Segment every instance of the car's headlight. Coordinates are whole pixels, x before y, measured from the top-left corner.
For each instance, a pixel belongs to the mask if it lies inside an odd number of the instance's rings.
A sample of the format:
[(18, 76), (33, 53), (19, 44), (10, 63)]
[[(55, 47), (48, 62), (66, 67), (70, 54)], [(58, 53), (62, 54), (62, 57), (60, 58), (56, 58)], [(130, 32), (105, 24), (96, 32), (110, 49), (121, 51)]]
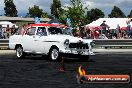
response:
[(69, 45), (69, 39), (67, 39), (64, 41), (64, 45), (67, 46)]

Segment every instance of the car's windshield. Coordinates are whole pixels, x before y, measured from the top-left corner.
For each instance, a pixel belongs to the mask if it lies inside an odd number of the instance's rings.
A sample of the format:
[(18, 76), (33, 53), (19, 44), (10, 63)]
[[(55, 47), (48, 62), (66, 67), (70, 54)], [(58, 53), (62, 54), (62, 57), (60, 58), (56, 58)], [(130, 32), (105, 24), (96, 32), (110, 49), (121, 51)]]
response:
[(70, 35), (72, 35), (72, 29), (70, 28), (64, 28), (66, 29), (62, 29), (63, 34)]
[(46, 36), (47, 35), (46, 28), (44, 27), (38, 27), (36, 35), (42, 36)]

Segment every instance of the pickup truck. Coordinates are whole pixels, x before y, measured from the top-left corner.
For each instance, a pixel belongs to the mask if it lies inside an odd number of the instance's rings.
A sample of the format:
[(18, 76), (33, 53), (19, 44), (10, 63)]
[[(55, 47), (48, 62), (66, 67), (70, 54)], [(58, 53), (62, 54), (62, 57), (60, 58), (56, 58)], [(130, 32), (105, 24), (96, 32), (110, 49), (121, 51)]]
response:
[(79, 55), (82, 57), (79, 59), (83, 59), (85, 56), (87, 60), (89, 57), (89, 55), (95, 55), (92, 51), (93, 40), (89, 39), (83, 39), (78, 37), (74, 37), (70, 31), (65, 30), (65, 31), (57, 26), (58, 25), (52, 24), (41, 23), (39, 24), (32, 24), (28, 25), (24, 33), (25, 34), (19, 35), (12, 35), (9, 39), (9, 48), (12, 49), (16, 50), (16, 54), (17, 58), (23, 58), (27, 55), (40, 55), (45, 56), (45, 55), (49, 56), (49, 57), (52, 61), (56, 61), (59, 60), (61, 55)]

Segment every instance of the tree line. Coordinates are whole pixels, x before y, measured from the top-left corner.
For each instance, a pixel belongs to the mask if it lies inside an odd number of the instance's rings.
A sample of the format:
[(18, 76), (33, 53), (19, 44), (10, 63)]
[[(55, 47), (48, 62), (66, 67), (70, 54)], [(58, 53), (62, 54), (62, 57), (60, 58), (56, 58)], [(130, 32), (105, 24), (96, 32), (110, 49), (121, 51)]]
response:
[[(28, 10), (28, 12), (25, 17), (38, 17), (47, 18), (45, 17), (57, 19), (58, 21), (64, 24), (66, 24), (70, 26), (75, 26), (84, 25), (89, 23), (99, 18), (101, 18), (105, 17), (105, 15), (103, 11), (97, 8), (88, 10), (88, 6), (84, 7), (84, 3), (81, 2), (81, 0), (70, 0), (70, 6), (68, 6), (62, 7), (61, 2), (60, 0), (53, 0), (53, 1), (50, 7), (51, 11), (51, 14), (50, 15), (46, 12), (39, 8), (39, 6), (35, 5), (33, 7), (29, 7)], [(13, 0), (4, 0), (5, 5), (4, 10), (5, 10), (5, 14), (3, 15), (7, 16), (12, 17), (17, 17), (18, 12), (14, 3)], [(108, 14), (108, 17), (111, 18), (125, 18), (126, 16), (120, 8), (116, 6), (115, 5), (112, 9), (110, 14)], [(129, 15), (132, 17), (132, 10), (131, 10)], [(69, 23), (71, 24), (68, 24)]]

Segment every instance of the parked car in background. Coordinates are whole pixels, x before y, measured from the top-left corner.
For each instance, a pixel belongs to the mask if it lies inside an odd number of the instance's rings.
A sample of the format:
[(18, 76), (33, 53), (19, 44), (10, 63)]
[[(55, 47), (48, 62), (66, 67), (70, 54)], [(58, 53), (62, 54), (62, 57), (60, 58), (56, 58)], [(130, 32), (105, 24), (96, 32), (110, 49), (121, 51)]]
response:
[(51, 60), (55, 61), (59, 60), (61, 55), (66, 55), (70, 54), (74, 55), (78, 55), (83, 56), (79, 59), (84, 59), (85, 56), (87, 60), (89, 57), (89, 55), (94, 55), (94, 53), (92, 51), (92, 46), (93, 40), (89, 39), (84, 39), (72, 36), (68, 29), (68, 34), (67, 31), (57, 27), (59, 25), (55, 24), (46, 24), (42, 23), (44, 24), (32, 24), (28, 25), (24, 34), (22, 35), (14, 35), (9, 38), (9, 47), (10, 49), (14, 49), (16, 50), (16, 54), (17, 58), (21, 58), (25, 57), (25, 56), (30, 54), (37, 55), (48, 55)]

